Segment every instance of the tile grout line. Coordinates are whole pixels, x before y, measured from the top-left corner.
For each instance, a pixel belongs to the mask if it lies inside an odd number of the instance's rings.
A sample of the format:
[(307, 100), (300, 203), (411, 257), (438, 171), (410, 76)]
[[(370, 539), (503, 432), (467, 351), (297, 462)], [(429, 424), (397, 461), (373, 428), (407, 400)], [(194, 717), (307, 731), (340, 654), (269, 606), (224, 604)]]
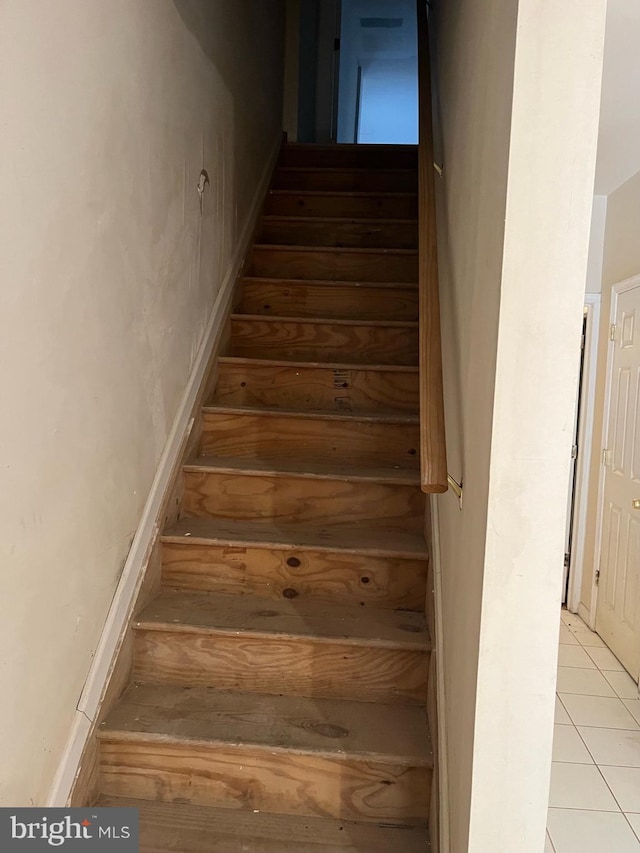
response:
[(603, 725), (601, 726), (591, 726), (575, 722), (568, 709), (562, 699), (562, 695), (567, 696), (583, 696), (596, 699), (614, 699), (621, 703), (625, 711), (630, 717), (634, 725), (632, 728), (624, 727), (619, 730), (634, 731), (640, 731), (640, 722), (626, 705), (625, 701), (636, 701), (634, 700), (625, 700), (617, 695), (611, 696), (606, 696), (590, 694), (574, 693), (566, 691), (561, 691), (556, 690), (556, 696), (565, 710), (573, 725), (577, 726), (580, 725), (587, 728), (609, 728), (616, 729), (620, 727)]
[[(599, 767), (593, 754), (588, 745), (582, 736), (582, 735), (577, 725), (576, 729), (580, 738), (592, 759), (595, 766)], [(588, 728), (587, 726), (582, 728)]]
[[(567, 726), (571, 725), (575, 727), (586, 728), (601, 730), (621, 732), (631, 732), (634, 734), (640, 734), (640, 728), (631, 728), (633, 729), (608, 726), (599, 726), (579, 724), (574, 723), (572, 719), (571, 723), (559, 723), (556, 725), (562, 725)], [(607, 698), (605, 697), (595, 697), (598, 698)], [(625, 764), (620, 766), (626, 766)]]
[(609, 814), (613, 815), (624, 814), (623, 812), (619, 811), (613, 811), (610, 809), (597, 809), (589, 808), (567, 807), (551, 806), (548, 808), (558, 811), (563, 811), (590, 812), (596, 814)]
[(624, 814), (618, 800), (603, 774), (600, 765), (596, 764), (594, 760), (594, 765), (583, 764), (579, 764), (575, 762), (558, 762), (561, 763), (567, 763), (582, 767), (588, 767), (592, 766), (597, 770), (600, 777), (603, 781), (607, 789), (610, 793), (618, 807), (618, 811), (613, 811), (610, 809), (595, 809), (573, 808), (567, 810), (584, 811), (607, 812), (613, 814)]
[(565, 695), (574, 696), (585, 696), (591, 698), (613, 699), (617, 699), (623, 701), (621, 697), (614, 693), (613, 695), (573, 692), (565, 690), (560, 691)]
[(640, 836), (631, 823), (628, 817), (628, 814), (636, 814), (638, 813), (631, 812), (627, 813), (623, 812), (623, 814), (628, 825), (630, 826), (631, 830), (640, 843)]
[[(605, 648), (613, 655), (608, 646), (586, 646), (581, 643), (579, 637), (563, 619), (561, 613), (561, 626), (566, 627), (578, 642), (580, 648), (584, 650), (595, 665), (595, 670), (601, 674), (614, 692), (615, 696), (600, 696), (591, 694), (573, 693), (564, 693), (568, 696), (589, 696), (593, 698), (616, 698), (636, 725), (635, 729), (624, 729), (608, 726), (580, 726), (575, 722), (557, 690), (556, 697), (570, 720), (570, 724), (577, 733), (579, 738), (586, 750), (611, 796), (618, 807), (619, 811), (615, 812), (607, 810), (579, 809), (565, 808), (558, 811), (589, 811), (595, 813), (621, 814), (635, 839), (640, 843), (640, 837), (629, 820), (628, 813), (624, 812), (619, 801), (600, 768), (605, 767), (624, 767), (628, 765), (618, 765), (598, 764), (592, 751), (583, 737), (580, 729), (603, 729), (615, 732), (627, 731), (636, 733), (640, 732), (640, 722), (626, 705), (626, 701), (634, 701), (633, 699), (627, 700), (620, 696), (617, 690), (607, 677), (606, 673), (622, 672), (626, 674), (626, 669), (602, 669), (595, 658), (589, 653), (589, 649)], [(547, 824), (547, 836), (552, 849), (556, 853), (557, 851)], [(589, 671), (595, 671), (592, 667), (565, 667), (565, 669), (583, 669)], [(573, 642), (563, 644), (559, 641), (559, 646), (563, 645), (574, 646)], [(577, 764), (579, 762), (557, 762)], [(565, 723), (560, 725), (569, 725)]]
[(551, 844), (552, 853), (557, 853), (557, 851), (555, 845), (547, 827), (546, 831), (546, 835), (549, 841), (550, 846)]

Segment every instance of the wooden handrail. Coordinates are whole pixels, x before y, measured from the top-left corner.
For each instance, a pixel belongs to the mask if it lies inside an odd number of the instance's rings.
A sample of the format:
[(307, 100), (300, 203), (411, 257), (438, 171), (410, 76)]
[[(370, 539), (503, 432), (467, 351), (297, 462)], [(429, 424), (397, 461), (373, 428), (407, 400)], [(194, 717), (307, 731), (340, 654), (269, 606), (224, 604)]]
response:
[(421, 485), (423, 491), (429, 493), (443, 493), (448, 489), (444, 410), (437, 246), (431, 80), (429, 41), (426, 0), (417, 0), (418, 14), (419, 95), (419, 309), (420, 335), (420, 417)]

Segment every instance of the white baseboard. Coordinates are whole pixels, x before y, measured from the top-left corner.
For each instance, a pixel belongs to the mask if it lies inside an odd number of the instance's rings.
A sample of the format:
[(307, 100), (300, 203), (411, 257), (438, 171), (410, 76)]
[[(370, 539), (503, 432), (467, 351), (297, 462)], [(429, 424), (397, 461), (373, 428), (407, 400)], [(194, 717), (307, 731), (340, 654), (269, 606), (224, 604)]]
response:
[(449, 804), (448, 771), (446, 728), (447, 723), (445, 687), (444, 682), (444, 644), (442, 622), (442, 570), (440, 544), (438, 496), (434, 494), (430, 496), (431, 539), (432, 544), (431, 555), (433, 562), (434, 601), (435, 619), (436, 690), (438, 730), (436, 735), (438, 746), (438, 777), (437, 781), (439, 793), (439, 838), (437, 842), (438, 853), (450, 853)]
[(577, 615), (592, 629), (590, 630), (595, 630), (595, 624), (592, 624), (592, 620), (591, 611), (581, 602), (579, 602), (577, 610)]
[(282, 135), (280, 131), (271, 151), (232, 259), (213, 306), (205, 332), (174, 422), (168, 438), (126, 562), (76, 710), (71, 730), (46, 803), (50, 807), (63, 807), (67, 804), (77, 774), (84, 749), (92, 732), (116, 657), (128, 626), (158, 532), (159, 514), (174, 471), (181, 459), (184, 448), (194, 423), (192, 413), (212, 354), (219, 344), (230, 309), (236, 280), (247, 252), (282, 142)]

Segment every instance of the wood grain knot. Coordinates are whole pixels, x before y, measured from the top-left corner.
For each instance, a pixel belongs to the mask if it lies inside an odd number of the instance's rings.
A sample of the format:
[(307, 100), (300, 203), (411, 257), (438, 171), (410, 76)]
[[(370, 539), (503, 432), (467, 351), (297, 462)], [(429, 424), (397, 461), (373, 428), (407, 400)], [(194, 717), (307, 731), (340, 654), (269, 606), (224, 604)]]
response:
[(288, 599), (293, 599), (298, 597), (299, 595), (298, 591), (292, 588), (288, 588), (283, 591), (283, 596)]
[(295, 557), (289, 557), (286, 562), (288, 566), (294, 568), (298, 568), (301, 564), (301, 562), (299, 558)]
[(313, 723), (307, 726), (321, 736), (334, 739), (344, 738), (349, 736), (349, 730), (340, 726), (327, 723)]

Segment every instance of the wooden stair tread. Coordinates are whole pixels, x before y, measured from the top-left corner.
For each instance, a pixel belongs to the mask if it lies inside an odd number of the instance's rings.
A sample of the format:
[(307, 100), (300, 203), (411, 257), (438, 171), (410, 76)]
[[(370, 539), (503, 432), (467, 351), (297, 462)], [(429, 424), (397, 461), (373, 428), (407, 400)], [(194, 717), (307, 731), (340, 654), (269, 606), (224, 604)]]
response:
[(368, 199), (381, 197), (388, 198), (414, 198), (418, 195), (417, 191), (408, 191), (394, 192), (382, 190), (360, 191), (322, 190), (298, 189), (269, 189), (269, 195), (282, 196), (287, 196), (291, 195), (300, 196), (320, 197), (335, 196), (341, 197), (364, 198)]
[(268, 407), (230, 406), (216, 403), (212, 403), (203, 407), (203, 412), (207, 414), (245, 414), (255, 416), (266, 416), (283, 417), (354, 422), (364, 422), (390, 424), (419, 424), (419, 415), (410, 413), (399, 412), (394, 414), (373, 412), (369, 413), (361, 412), (329, 412), (325, 410), (305, 410)]
[(386, 705), (343, 700), (222, 691), (206, 687), (184, 687), (173, 685), (132, 684), (101, 725), (99, 738), (147, 739), (165, 742), (196, 741), (205, 744), (221, 743), (239, 746), (257, 746), (275, 750), (349, 756), (362, 756), (414, 766), (433, 766), (425, 709), (415, 706)]
[(377, 247), (327, 246), (288, 244), (260, 243), (255, 243), (253, 247), (255, 249), (269, 251), (273, 252), (316, 253), (320, 252), (330, 254), (348, 254), (357, 255), (372, 254), (388, 256), (393, 255), (409, 256), (418, 254), (418, 249), (399, 248), (393, 247), (387, 248)]
[(94, 806), (110, 808), (132, 807), (139, 809), (140, 827), (140, 853), (389, 853), (396, 850), (405, 853), (429, 853), (428, 833), (424, 825), (411, 826), (335, 820), (337, 819), (250, 812), (237, 809), (160, 802), (136, 799), (100, 796)]
[(265, 602), (263, 598), (198, 592), (163, 590), (158, 597), (145, 608), (134, 623), (137, 628), (167, 632), (241, 635), (248, 634), (275, 637), (311, 637), (316, 641), (331, 642), (339, 639), (344, 644), (429, 651), (430, 643), (424, 614), (414, 612), (367, 609), (310, 600), (277, 600)]
[(415, 198), (418, 194), (417, 190), (409, 192), (391, 192), (387, 190), (310, 190), (304, 189), (300, 190), (288, 189), (269, 189), (269, 195), (303, 195), (317, 198), (324, 196), (338, 196), (341, 198)]
[(409, 167), (359, 167), (355, 166), (351, 167), (347, 166), (299, 166), (277, 165), (277, 171), (283, 171), (291, 173), (305, 173), (322, 171), (323, 174), (335, 172), (349, 174), (387, 173), (391, 174), (404, 173), (410, 173), (417, 176), (418, 169)]
[(331, 217), (327, 216), (298, 216), (291, 214), (287, 215), (283, 214), (266, 214), (261, 218), (268, 222), (292, 222), (308, 224), (318, 223), (337, 224), (345, 224), (343, 223), (369, 225), (372, 227), (378, 227), (389, 224), (396, 225), (402, 224), (407, 225), (414, 225), (418, 222), (417, 218), (376, 218), (357, 216)]
[(334, 218), (357, 217), (391, 219), (415, 219), (417, 215), (419, 195), (412, 193), (390, 193), (382, 191), (370, 192), (350, 192), (334, 190), (317, 191), (309, 190), (271, 190), (266, 199), (266, 214), (271, 215), (308, 215), (312, 217), (327, 217)]
[(242, 283), (253, 284), (285, 284), (292, 287), (298, 286), (303, 287), (308, 287), (312, 286), (321, 287), (348, 288), (393, 289), (417, 291), (419, 285), (415, 282), (377, 282), (324, 279), (303, 279), (276, 277), (256, 276), (247, 275), (242, 278)]
[(294, 550), (305, 548), (320, 551), (337, 551), (352, 552), (368, 555), (394, 556), (400, 558), (427, 559), (428, 551), (424, 537), (409, 532), (362, 526), (351, 528), (339, 528), (294, 524), (287, 525), (256, 521), (238, 521), (219, 519), (187, 518), (179, 521), (165, 531), (162, 537), (163, 541), (183, 544), (187, 541), (195, 545), (220, 544), (231, 546), (242, 544), (267, 548)]
[(183, 470), (189, 472), (199, 472), (234, 473), (249, 476), (292, 477), (306, 479), (340, 480), (346, 482), (378, 482), (382, 484), (405, 485), (412, 486), (420, 484), (419, 472), (410, 469), (390, 468), (374, 468), (366, 466), (346, 465), (338, 461), (328, 464), (315, 461), (303, 467), (301, 462), (284, 458), (270, 459), (263, 458), (258, 460), (236, 457), (200, 456), (194, 461), (183, 466)]
[(346, 319), (297, 316), (280, 316), (231, 313), (231, 320), (254, 321), (262, 323), (273, 323), (338, 326), (373, 327), (386, 329), (391, 328), (417, 329), (419, 325), (418, 321), (390, 320), (360, 320), (353, 318)]
[(287, 141), (283, 147), (283, 153), (295, 152), (304, 153), (352, 154), (356, 155), (370, 153), (390, 153), (394, 154), (401, 153), (413, 154), (417, 159), (418, 145), (414, 143), (363, 143), (307, 142)]
[(296, 367), (322, 369), (341, 371), (347, 370), (351, 371), (381, 371), (411, 373), (419, 373), (419, 366), (415, 365), (376, 364), (376, 363), (366, 364), (350, 362), (326, 362), (264, 358), (259, 358), (244, 356), (223, 356), (218, 357), (218, 363), (227, 364), (265, 366), (274, 366), (292, 368)]

